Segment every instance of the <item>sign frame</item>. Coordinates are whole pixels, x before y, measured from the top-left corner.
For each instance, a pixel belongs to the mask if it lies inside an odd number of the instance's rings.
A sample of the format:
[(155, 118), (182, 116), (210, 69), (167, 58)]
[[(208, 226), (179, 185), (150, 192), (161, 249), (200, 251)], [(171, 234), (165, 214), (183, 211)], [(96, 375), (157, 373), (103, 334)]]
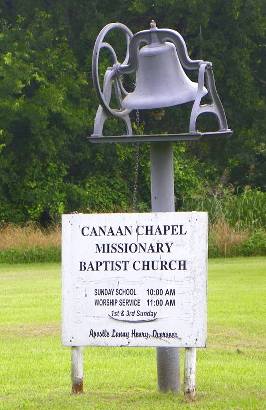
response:
[[(65, 346), (104, 346), (179, 347), (205, 347), (207, 334), (207, 213), (203, 212), (151, 212), (153, 213), (109, 214), (67, 214), (62, 216), (62, 281), (63, 293), (62, 308), (63, 314), (62, 341)], [(103, 295), (102, 300), (116, 300), (118, 305), (134, 299), (141, 305), (141, 309), (134, 308), (126, 309), (131, 312), (147, 312), (146, 318), (155, 320), (143, 320), (139, 323), (118, 318), (109, 313), (100, 327), (90, 325), (90, 320), (85, 318), (88, 308), (92, 312), (91, 316), (102, 320), (100, 311), (106, 315), (107, 307), (99, 306), (96, 310), (88, 299), (96, 301), (90, 287), (90, 285), (101, 277), (101, 285), (95, 288), (104, 291), (120, 289), (129, 290), (129, 295), (123, 294), (123, 298)], [(170, 315), (167, 329), (150, 325), (158, 319), (166, 321), (164, 314), (167, 306), (166, 291), (177, 289), (177, 285), (184, 290), (178, 296), (184, 298), (172, 312), (179, 312), (176, 317)], [(134, 262), (149, 263), (154, 268), (154, 261), (163, 260), (168, 270), (158, 271), (149, 270), (148, 275), (152, 284), (149, 288), (147, 282), (137, 287), (136, 282), (141, 280), (141, 275), (147, 275), (147, 271), (129, 271)], [(145, 251), (140, 257), (134, 251), (130, 260), (128, 253), (109, 253), (111, 244), (123, 244), (123, 250), (135, 249), (136, 245), (139, 251), (143, 251), (142, 243), (146, 243), (146, 249), (150, 252), (147, 260)], [(117, 254), (120, 258), (120, 262), (125, 261), (121, 269), (115, 272), (115, 279), (111, 279), (112, 284), (110, 288), (110, 277), (118, 265), (110, 265), (110, 254), (114, 263), (118, 261)], [(164, 283), (170, 280), (175, 284), (170, 287), (155, 285)], [(180, 336), (180, 329), (189, 322), (190, 326)], [(143, 310), (143, 304), (157, 304), (150, 309)], [(136, 232), (137, 226), (146, 227), (148, 235), (142, 235), (145, 227)], [(148, 317), (148, 311), (155, 312), (157, 317)], [(103, 254), (95, 251), (97, 243), (100, 250), (106, 250)], [(137, 279), (132, 287), (132, 273)], [(87, 256), (80, 260), (86, 248)], [(122, 284), (119, 288), (115, 287), (114, 282)], [(89, 275), (93, 276), (92, 281), (88, 280)], [(135, 293), (141, 293), (140, 299)], [(131, 226), (131, 231), (124, 227)], [(183, 308), (190, 303), (191, 307)], [(191, 308), (194, 313), (189, 315)], [(140, 287), (146, 290), (142, 293)], [(98, 228), (105, 226), (105, 230)], [(122, 312), (121, 308), (115, 311)], [(115, 312), (114, 308), (109, 312)]]

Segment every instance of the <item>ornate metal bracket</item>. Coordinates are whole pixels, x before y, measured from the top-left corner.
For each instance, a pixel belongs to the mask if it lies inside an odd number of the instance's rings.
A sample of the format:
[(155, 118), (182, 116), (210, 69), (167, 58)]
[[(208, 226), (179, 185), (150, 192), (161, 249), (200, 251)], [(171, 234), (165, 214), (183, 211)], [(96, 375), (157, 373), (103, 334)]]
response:
[[(192, 109), (190, 119), (189, 132), (193, 133), (196, 132), (196, 122), (198, 117), (203, 113), (211, 113), (215, 114), (218, 120), (219, 124), (219, 131), (228, 131), (228, 126), (224, 110), (220, 99), (217, 92), (211, 64), (209, 63), (202, 63), (199, 68), (198, 83), (198, 89), (196, 97)], [(209, 95), (212, 101), (210, 104), (200, 105), (202, 99), (205, 95), (204, 87), (205, 79), (205, 73), (206, 75), (206, 86)]]

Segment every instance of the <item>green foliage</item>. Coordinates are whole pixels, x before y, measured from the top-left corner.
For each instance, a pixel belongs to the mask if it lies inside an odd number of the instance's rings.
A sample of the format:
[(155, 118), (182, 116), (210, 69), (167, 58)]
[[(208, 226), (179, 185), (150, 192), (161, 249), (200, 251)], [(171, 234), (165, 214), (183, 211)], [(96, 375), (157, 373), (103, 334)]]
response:
[(239, 250), (239, 254), (245, 256), (252, 256), (256, 255), (261, 256), (266, 255), (266, 231), (261, 229), (256, 231), (245, 241), (243, 243)]
[(266, 193), (258, 190), (252, 190), (248, 189), (240, 194), (234, 194), (229, 190), (221, 187), (214, 192), (204, 192), (200, 195), (196, 195), (186, 199), (183, 204), (183, 210), (191, 210), (204, 211), (208, 212), (210, 222), (214, 223), (220, 220), (224, 220), (232, 226), (238, 229), (248, 229), (251, 231), (260, 228), (266, 228), (266, 218), (265, 214), (266, 204)]
[[(189, 2), (177, 2), (173, 0), (136, 0), (129, 2), (118, 0), (115, 5), (106, 0), (80, 0), (77, 8), (73, 1), (55, 2), (40, 0), (1, 2), (0, 41), (0, 221), (23, 223), (30, 220), (46, 225), (58, 221), (62, 212), (132, 210), (133, 192), (137, 186), (137, 210), (150, 210), (150, 189), (149, 146), (140, 146), (138, 158), (135, 146), (93, 146), (84, 138), (92, 132), (93, 122), (98, 103), (91, 79), (91, 55), (96, 36), (104, 25), (112, 21), (122, 21), (134, 32), (147, 28), (151, 19), (155, 19), (160, 27), (168, 27), (179, 31), (187, 43), (189, 54), (192, 58), (202, 58), (213, 62), (217, 88), (223, 102), (229, 123), (235, 132), (230, 139), (178, 145), (174, 149), (174, 166), (177, 209), (209, 209), (211, 221), (222, 216), (233, 225), (258, 227), (265, 223), (261, 211), (265, 200), (262, 192), (265, 188), (265, 137), (266, 133), (265, 66), (266, 13), (264, 0), (225, 2), (221, 0), (193, 0)], [(191, 106), (165, 109), (165, 116), (159, 122), (147, 111), (140, 111), (140, 122), (132, 115), (134, 132), (167, 132), (187, 130)], [(124, 48), (124, 39), (119, 35), (109, 37), (122, 62)], [(119, 121), (107, 120), (106, 132), (110, 135), (123, 132)], [(202, 125), (210, 127), (210, 120), (202, 118)], [(247, 187), (258, 189), (256, 194), (248, 193)]]
[(0, 59), (0, 123), (3, 131), (0, 135), (1, 141), (4, 145), (0, 167), (0, 219), (8, 221), (21, 222), (27, 220), (40, 221), (44, 214), (48, 215), (49, 220), (53, 220), (64, 211), (65, 205), (64, 183), (69, 176), (70, 165), (68, 161), (72, 156), (72, 147), (75, 140), (85, 130), (86, 110), (84, 95), (84, 90), (86, 83), (85, 77), (78, 70), (72, 53), (63, 35), (50, 27), (51, 19), (45, 12), (36, 13), (35, 20), (29, 25), (25, 24), (24, 18), (18, 18), (15, 27), (2, 23), (2, 32), (0, 38), (0, 45), (2, 52)]
[(90, 212), (125, 212), (129, 207), (129, 202), (130, 194), (128, 190), (127, 185), (122, 179), (118, 178), (112, 178), (111, 180), (107, 177), (99, 176), (92, 177), (87, 180), (86, 187), (88, 198), (88, 206), (87, 210)]
[(58, 247), (47, 247), (43, 248), (39, 247), (34, 247), (27, 249), (16, 249), (0, 250), (0, 263), (16, 264), (19, 263), (41, 263), (60, 262), (61, 258), (61, 249)]
[(179, 209), (182, 204), (188, 199), (192, 197), (196, 194), (201, 194), (204, 189), (203, 181), (199, 175), (201, 166), (198, 161), (195, 157), (188, 156), (187, 150), (185, 144), (179, 144), (174, 147), (174, 172), (175, 186), (176, 204), (176, 208)]

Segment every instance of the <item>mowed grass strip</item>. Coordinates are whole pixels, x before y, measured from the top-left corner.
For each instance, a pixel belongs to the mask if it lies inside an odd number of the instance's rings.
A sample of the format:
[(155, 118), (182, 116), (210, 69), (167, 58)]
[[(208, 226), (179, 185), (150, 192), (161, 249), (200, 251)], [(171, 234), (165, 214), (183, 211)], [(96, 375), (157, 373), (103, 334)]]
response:
[[(56, 264), (11, 265), (0, 265), (0, 301), (1, 305), (0, 338), (1, 361), (0, 368), (0, 409), (149, 409), (153, 408), (166, 409), (224, 409), (228, 410), (253, 409), (264, 409), (266, 401), (265, 392), (266, 380), (265, 363), (266, 355), (265, 342), (266, 338), (265, 285), (266, 258), (237, 258), (233, 259), (211, 260), (209, 264), (208, 307), (208, 349), (198, 350), (197, 373), (197, 400), (192, 403), (187, 403), (182, 394), (158, 394), (157, 388), (155, 348), (85, 348), (85, 394), (78, 396), (70, 395), (70, 349), (62, 347), (60, 339), (61, 291), (60, 267)], [(181, 354), (181, 370), (183, 373), (183, 348)]]

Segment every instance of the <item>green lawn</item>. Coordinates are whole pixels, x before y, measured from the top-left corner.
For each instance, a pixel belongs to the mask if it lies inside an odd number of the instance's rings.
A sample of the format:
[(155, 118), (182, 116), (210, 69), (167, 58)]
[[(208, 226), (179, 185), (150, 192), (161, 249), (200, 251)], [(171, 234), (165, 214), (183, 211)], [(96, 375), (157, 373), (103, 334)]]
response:
[[(5, 409), (145, 409), (224, 409), (228, 410), (253, 409), (266, 409), (266, 372), (265, 368), (266, 316), (265, 308), (266, 258), (253, 258), (218, 259), (209, 261), (208, 348), (198, 351), (197, 372), (197, 400), (192, 403), (187, 403), (181, 394), (158, 394), (156, 384), (156, 364), (154, 348), (85, 348), (85, 394), (80, 396), (71, 396), (70, 391), (70, 350), (61, 346), (60, 338), (60, 268), (57, 264), (0, 265), (0, 304), (1, 308), (0, 331), (0, 408)], [(182, 357), (181, 371), (183, 371), (183, 350)]]

